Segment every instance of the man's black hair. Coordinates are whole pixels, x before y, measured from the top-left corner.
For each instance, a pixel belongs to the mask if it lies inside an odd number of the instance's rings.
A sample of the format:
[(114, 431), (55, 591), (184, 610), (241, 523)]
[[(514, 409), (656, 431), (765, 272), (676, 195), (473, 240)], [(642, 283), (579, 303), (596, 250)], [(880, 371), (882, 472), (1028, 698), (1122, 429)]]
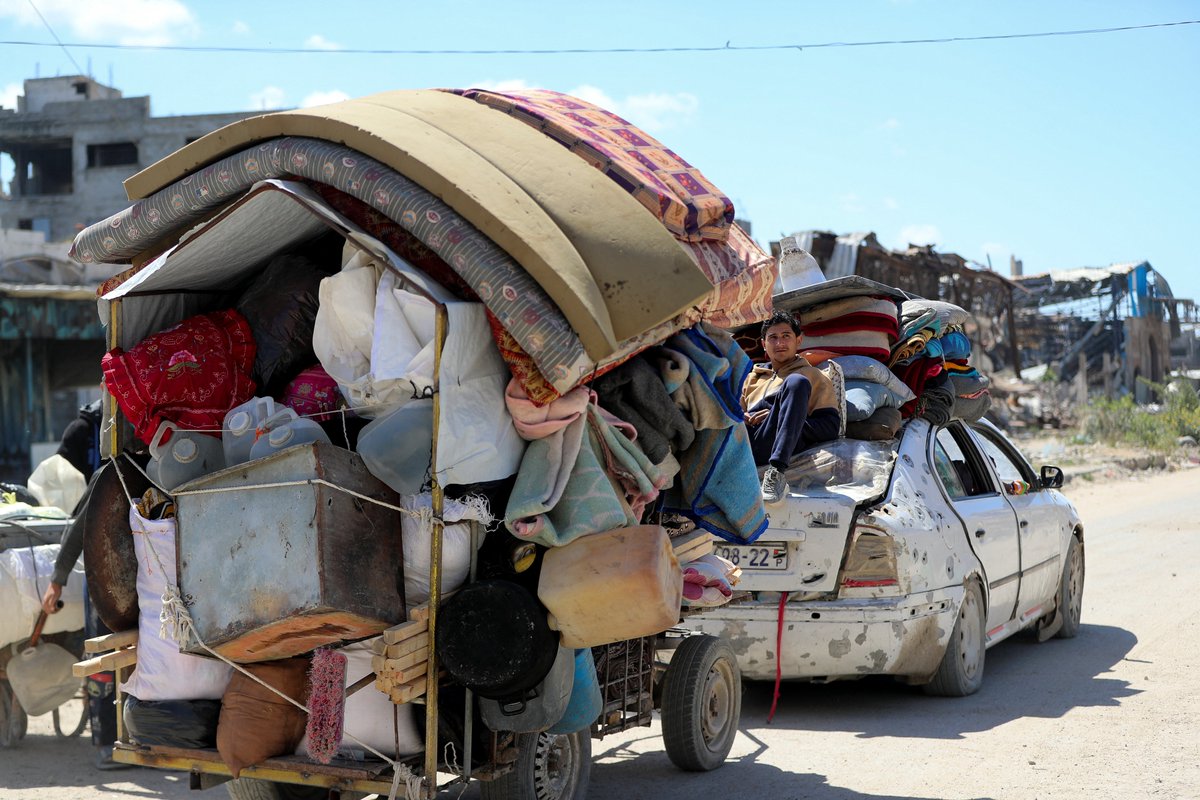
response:
[(794, 314), (788, 311), (776, 310), (767, 320), (762, 323), (760, 338), (764, 339), (769, 328), (779, 324), (788, 324), (794, 333), (798, 336), (802, 334), (802, 327), (800, 322)]

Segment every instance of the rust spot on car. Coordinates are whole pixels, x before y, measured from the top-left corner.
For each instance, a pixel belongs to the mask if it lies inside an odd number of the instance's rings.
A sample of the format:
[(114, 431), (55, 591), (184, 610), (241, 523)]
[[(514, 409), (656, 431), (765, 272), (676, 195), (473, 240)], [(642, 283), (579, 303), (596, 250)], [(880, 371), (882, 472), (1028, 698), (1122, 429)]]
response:
[(851, 649), (851, 644), (848, 631), (839, 639), (834, 639), (829, 642), (829, 653), (832, 658), (840, 658), (848, 654)]

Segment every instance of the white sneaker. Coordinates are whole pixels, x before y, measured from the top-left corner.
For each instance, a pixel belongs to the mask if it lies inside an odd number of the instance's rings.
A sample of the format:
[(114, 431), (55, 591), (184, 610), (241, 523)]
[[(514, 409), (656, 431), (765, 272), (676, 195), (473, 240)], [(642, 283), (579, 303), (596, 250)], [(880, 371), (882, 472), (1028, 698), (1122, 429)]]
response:
[(790, 488), (782, 472), (776, 467), (769, 465), (764, 473), (761, 487), (764, 503), (770, 505), (779, 503), (788, 495)]

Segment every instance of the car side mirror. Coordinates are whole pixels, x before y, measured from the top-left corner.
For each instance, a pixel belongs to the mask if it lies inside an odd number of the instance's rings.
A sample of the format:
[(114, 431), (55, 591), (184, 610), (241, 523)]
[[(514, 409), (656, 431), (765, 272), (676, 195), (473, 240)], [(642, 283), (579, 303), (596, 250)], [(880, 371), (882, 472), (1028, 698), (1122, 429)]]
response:
[(1045, 465), (1041, 467), (1040, 480), (1040, 487), (1046, 489), (1057, 489), (1062, 487), (1064, 483), (1064, 474), (1061, 468), (1055, 466)]

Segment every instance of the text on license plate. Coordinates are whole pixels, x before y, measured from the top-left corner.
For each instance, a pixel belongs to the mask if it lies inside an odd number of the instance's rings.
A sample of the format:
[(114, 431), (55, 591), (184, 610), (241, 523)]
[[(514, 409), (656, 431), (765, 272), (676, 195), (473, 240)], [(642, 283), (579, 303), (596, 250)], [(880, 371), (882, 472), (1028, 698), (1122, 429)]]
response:
[(757, 542), (753, 544), (736, 545), (732, 544), (717, 544), (714, 548), (715, 553), (743, 569), (776, 570), (786, 570), (788, 566), (788, 547), (786, 542)]

